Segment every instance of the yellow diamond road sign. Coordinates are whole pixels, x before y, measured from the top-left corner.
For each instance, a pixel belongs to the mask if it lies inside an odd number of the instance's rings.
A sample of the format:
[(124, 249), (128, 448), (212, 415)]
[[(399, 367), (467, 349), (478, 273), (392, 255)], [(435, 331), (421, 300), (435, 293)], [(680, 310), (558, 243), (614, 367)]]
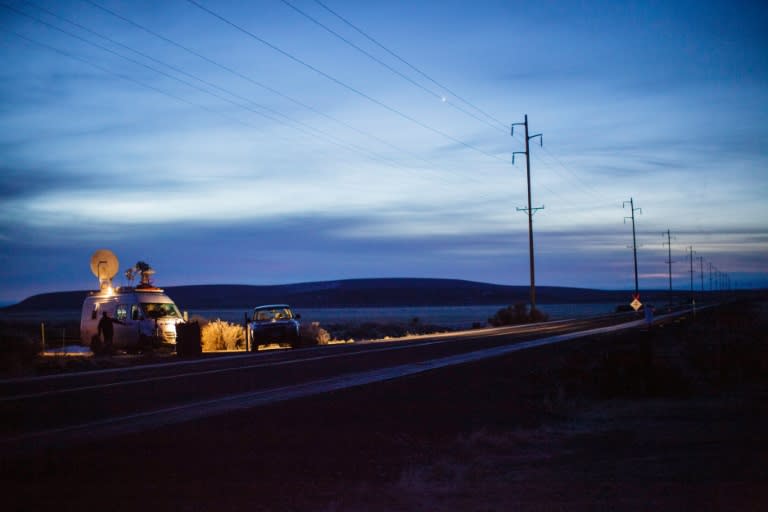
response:
[(642, 304), (636, 297), (630, 304), (630, 305), (636, 312), (642, 305)]

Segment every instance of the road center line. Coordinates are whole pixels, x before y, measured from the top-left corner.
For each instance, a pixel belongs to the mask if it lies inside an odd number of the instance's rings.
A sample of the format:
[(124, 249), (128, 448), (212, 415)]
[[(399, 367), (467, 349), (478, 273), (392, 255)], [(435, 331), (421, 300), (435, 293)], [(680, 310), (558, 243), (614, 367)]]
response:
[(456, 365), (474, 362), (523, 350), (594, 335), (618, 331), (644, 325), (645, 320), (636, 320), (626, 323), (559, 335), (460, 354), (386, 368), (348, 374), (305, 383), (234, 395), (99, 421), (24, 434), (4, 440), (3, 444), (33, 440), (49, 439), (58, 443), (68, 440), (103, 438), (179, 423), (201, 418), (264, 405), (403, 377)]

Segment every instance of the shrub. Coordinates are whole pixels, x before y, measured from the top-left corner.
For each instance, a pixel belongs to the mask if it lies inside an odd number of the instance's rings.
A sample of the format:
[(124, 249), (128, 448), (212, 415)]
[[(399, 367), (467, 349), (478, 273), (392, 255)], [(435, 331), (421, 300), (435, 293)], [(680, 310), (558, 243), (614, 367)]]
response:
[(201, 332), (203, 351), (234, 350), (243, 349), (245, 345), (245, 331), (242, 325), (231, 323), (217, 319), (204, 325)]
[(529, 317), (531, 322), (543, 322), (549, 320), (549, 315), (536, 308), (531, 310)]
[(205, 326), (209, 323), (209, 319), (206, 318), (200, 315), (194, 314), (190, 316), (189, 317), (188, 322), (190, 323), (197, 322), (201, 327), (201, 328)]
[(320, 327), (319, 322), (312, 322), (309, 326), (302, 325), (300, 329), (301, 344), (302, 346), (325, 345), (330, 341), (331, 337), (328, 331)]
[(488, 323), (495, 327), (545, 321), (548, 319), (548, 315), (535, 308), (528, 312), (526, 303), (517, 303), (513, 306), (508, 306), (499, 310), (494, 316), (488, 319)]
[(39, 351), (41, 347), (38, 341), (33, 340), (32, 336), (22, 330), (4, 326), (0, 326), (0, 370), (9, 372), (13, 374), (22, 372), (26, 369), (32, 367)]

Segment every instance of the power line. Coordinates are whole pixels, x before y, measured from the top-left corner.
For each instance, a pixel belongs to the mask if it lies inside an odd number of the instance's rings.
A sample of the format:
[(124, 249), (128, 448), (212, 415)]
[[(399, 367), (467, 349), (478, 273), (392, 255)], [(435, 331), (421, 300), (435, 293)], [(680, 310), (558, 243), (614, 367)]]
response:
[[(507, 125), (492, 116), (438, 82), (394, 52), (334, 10), (319, 0), (314, 0), (317, 4), (367, 39), (434, 84), (448, 92), (492, 120), (495, 124), (485, 122), (495, 128), (506, 131)], [(357, 49), (391, 70), (392, 68), (367, 52), (312, 17), (291, 4), (288, 0), (280, 0), (284, 3)], [(552, 153), (547, 148), (543, 149), (557, 164), (574, 178), (584, 190), (595, 197), (599, 197), (575, 172), (568, 167)], [(544, 184), (540, 184), (541, 187), (553, 194), (562, 197)], [(441, 95), (424, 88), (419, 84), (414, 84), (436, 97)], [(399, 71), (394, 70), (398, 75), (403, 76)], [(470, 113), (475, 119), (479, 118)], [(413, 83), (409, 78), (403, 77)], [(540, 158), (537, 154), (533, 156)], [(463, 108), (463, 112), (468, 113)]]
[(135, 79), (126, 75), (112, 71), (105, 67), (95, 63), (89, 60), (66, 51), (28, 37), (17, 32), (0, 27), (0, 29), (30, 43), (44, 48), (55, 53), (62, 55), (85, 64), (108, 74), (122, 79), (164, 95), (184, 103), (236, 122), (242, 124), (251, 128), (258, 129), (258, 127), (237, 118), (230, 117), (223, 113), (191, 101)]
[[(383, 144), (393, 150), (425, 163), (431, 166), (437, 164), (428, 159), (400, 147), (374, 134), (356, 127), (340, 119), (319, 110), (311, 105), (284, 93), (257, 80), (198, 52), (139, 23), (123, 15), (92, 0), (80, 0), (132, 26), (190, 54), (251, 84), (268, 91), (292, 103), (308, 110), (345, 128)], [(476, 180), (471, 175), (469, 179)]]
[[(89, 45), (179, 82), (197, 90), (281, 124), (285, 124), (305, 134), (326, 140), (342, 148), (404, 169), (410, 174), (415, 175), (420, 174), (401, 164), (391, 159), (355, 145), (346, 143), (331, 135), (300, 121), (296, 121), (285, 115), (268, 107), (261, 106), (244, 97), (162, 61), (81, 25), (25, 0), (29, 4), (56, 18), (141, 56), (216, 89), (273, 112), (278, 116), (283, 117), (299, 126), (291, 125), (264, 113), (260, 112), (182, 79), (126, 56), (73, 33), (16, 9), (10, 8), (15, 12), (51, 29), (56, 30)], [(219, 112), (202, 106), (135, 80), (130, 80), (141, 85), (157, 91), (204, 110), (221, 116), (227, 119), (234, 119)], [(46, 46), (50, 49), (89, 64), (94, 65), (86, 59), (78, 58), (73, 54), (61, 51), (52, 47)], [(259, 129), (255, 126), (237, 119), (237, 122), (251, 128)], [(129, 79), (127, 76), (109, 72), (120, 78)], [(426, 169), (427, 173), (434, 174), (438, 171)], [(97, 69), (110, 72), (105, 68), (97, 65)], [(440, 175), (441, 179), (445, 177)]]
[[(588, 194), (594, 198), (602, 201), (602, 197), (599, 195), (578, 176), (574, 171), (570, 169), (550, 151), (545, 147), (543, 147), (544, 152), (561, 168), (569, 174), (570, 174), (571, 178), (560, 172), (549, 163), (547, 163), (543, 157), (538, 154), (534, 154), (533, 157), (548, 168), (564, 179), (571, 179)], [(557, 193), (551, 189), (544, 183), (539, 183), (538, 186), (548, 191), (562, 200), (567, 203), (571, 203), (571, 200)], [(522, 143), (523, 141), (522, 137), (516, 136)]]
[[(105, 73), (169, 97), (186, 104), (200, 109), (228, 120), (258, 131), (259, 127), (238, 118), (227, 115), (221, 112), (207, 107), (135, 79), (127, 75), (115, 72), (90, 60), (26, 36), (15, 31), (0, 27), (0, 31), (11, 34), (33, 45), (38, 46), (52, 52), (66, 57), (84, 64)], [(288, 143), (293, 143), (294, 141), (278, 135), (271, 135)]]
[(411, 116), (373, 97), (312, 65), (287, 51), (269, 42), (225, 17), (199, 3), (195, 0), (185, 0), (189, 3), (235, 29), (243, 33), (289, 59), (311, 70), (342, 87), (395, 114), (412, 123), (474, 151), (482, 154), (490, 158), (503, 161), (501, 157), (487, 152), (473, 145), (454, 137)]
[(576, 180), (584, 189), (586, 191), (596, 197), (600, 197), (593, 192), (591, 187), (579, 176), (572, 170), (563, 163), (555, 154), (551, 152), (546, 148), (543, 148), (544, 152), (548, 154), (560, 167), (572, 175)]
[(500, 129), (500, 127), (487, 121), (476, 114), (452, 102), (449, 102), (445, 96), (429, 89), (380, 59), (337, 32), (309, 14), (297, 7), (287, 0), (279, 0), (283, 3), (301, 15), (369, 58), (423, 91), (429, 95), (479, 121), (490, 126), (495, 129)]
[(428, 163), (432, 163), (421, 157), (396, 146), (372, 133), (362, 130), (331, 115), (321, 111), (310, 105), (288, 95), (232, 68), (222, 64), (196, 51), (142, 25), (118, 13), (91, 0), (80, 0), (111, 15), (163, 41), (203, 60), (258, 87), (268, 91), (292, 103), (310, 111), (359, 134), (367, 137), (397, 151)]
[(315, 0), (316, 3), (376, 45), (395, 58), (434, 84), (447, 92), (495, 123), (497, 128), (506, 131), (507, 124), (494, 117), (456, 93), (427, 74), (385, 46), (377, 40), (329, 7), (319, 0)]
[[(35, 17), (6, 4), (2, 4), (2, 6), (34, 21), (101, 50), (114, 55), (166, 77), (179, 82), (192, 88), (249, 111), (272, 121), (289, 126), (305, 134), (326, 140), (344, 149), (399, 165), (398, 163), (370, 151), (347, 144), (333, 136), (299, 121), (294, 120), (271, 108), (255, 103), (250, 100), (167, 64), (141, 52), (91, 30), (79, 24), (72, 22), (30, 2), (26, 2), (65, 22), (73, 24), (79, 28), (127, 49), (135, 53), (174, 70), (207, 85), (250, 103), (279, 117), (286, 118), (288, 122), (245, 105), (238, 103), (211, 91), (202, 88), (192, 83), (119, 53), (113, 50)], [(293, 123), (299, 126), (293, 126), (288, 123)]]

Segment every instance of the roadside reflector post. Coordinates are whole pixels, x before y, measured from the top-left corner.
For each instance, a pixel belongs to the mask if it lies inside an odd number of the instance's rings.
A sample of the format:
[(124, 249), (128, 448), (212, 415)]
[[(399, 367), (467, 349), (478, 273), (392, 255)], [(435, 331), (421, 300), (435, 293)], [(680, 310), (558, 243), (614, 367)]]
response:
[(248, 352), (249, 350), (249, 341), (248, 320), (248, 313), (244, 311), (244, 320), (245, 340), (245, 351)]

